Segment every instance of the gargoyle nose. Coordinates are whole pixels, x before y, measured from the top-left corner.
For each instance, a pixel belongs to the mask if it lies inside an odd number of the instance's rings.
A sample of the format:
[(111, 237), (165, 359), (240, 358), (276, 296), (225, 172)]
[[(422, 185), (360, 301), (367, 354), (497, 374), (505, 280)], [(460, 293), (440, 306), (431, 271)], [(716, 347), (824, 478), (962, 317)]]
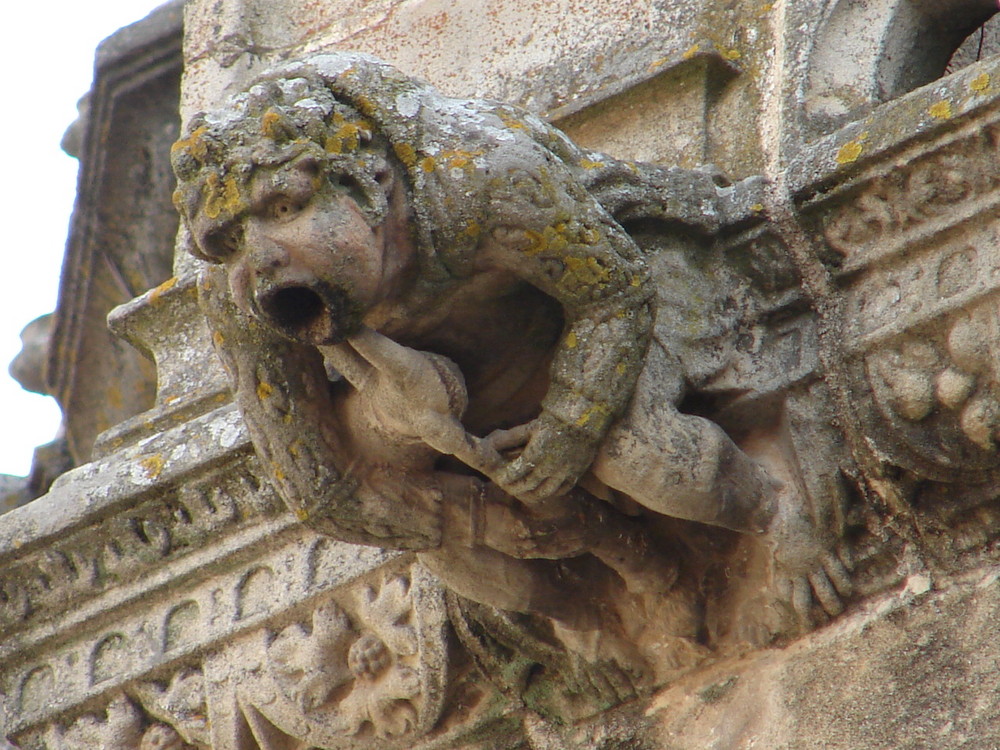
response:
[(289, 264), (289, 253), (279, 244), (265, 238), (255, 237), (247, 237), (247, 243), (249, 247), (248, 260), (255, 274), (265, 276)]
[(292, 283), (276, 284), (264, 282), (258, 285), (254, 297), (256, 312), (262, 321), (280, 334), (299, 342), (311, 345), (328, 345), (338, 343), (355, 331), (359, 321), (348, 294), (344, 291), (319, 282), (311, 283)]

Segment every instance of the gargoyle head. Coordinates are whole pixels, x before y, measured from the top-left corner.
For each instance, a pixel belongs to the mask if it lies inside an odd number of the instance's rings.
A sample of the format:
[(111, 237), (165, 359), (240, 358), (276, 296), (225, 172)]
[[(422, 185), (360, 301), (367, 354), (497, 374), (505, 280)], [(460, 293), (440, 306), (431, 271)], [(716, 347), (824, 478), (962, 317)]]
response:
[(335, 344), (353, 333), (371, 308), (394, 293), (413, 257), (413, 243), (409, 235), (407, 190), (399, 167), (375, 124), (352, 106), (339, 100), (320, 76), (301, 70), (292, 76), (264, 78), (232, 98), (222, 110), (195, 116), (171, 152), (179, 185), (173, 200), (194, 237), (194, 254), (208, 262), (225, 264), (235, 303), (287, 337), (311, 345)]

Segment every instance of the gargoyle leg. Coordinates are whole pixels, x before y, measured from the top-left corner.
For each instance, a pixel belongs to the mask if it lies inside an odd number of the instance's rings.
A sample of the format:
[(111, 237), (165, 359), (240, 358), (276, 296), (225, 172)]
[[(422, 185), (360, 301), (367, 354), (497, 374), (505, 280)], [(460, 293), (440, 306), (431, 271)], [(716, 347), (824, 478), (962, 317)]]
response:
[(679, 391), (676, 367), (655, 342), (649, 349), (647, 361), (626, 414), (612, 426), (592, 466), (593, 475), (606, 485), (627, 495), (648, 509), (667, 516), (720, 526), (742, 532), (764, 532), (775, 514), (775, 498), (781, 484), (735, 445), (722, 429), (707, 419), (678, 412), (674, 405)]
[[(419, 552), (420, 560), (451, 589), (465, 598), (507, 610), (550, 617), (575, 630), (590, 630), (600, 627), (601, 614), (596, 598), (565, 584), (558, 563), (544, 554), (533, 554), (541, 551), (527, 537), (532, 533), (516, 518), (518, 504), (514, 501), (502, 504), (508, 512), (488, 514), (482, 502), (499, 510), (499, 505), (485, 497), (492, 492), (501, 493), (493, 487), (484, 496), (482, 484), (478, 480), (458, 475), (437, 474), (442, 492), (443, 535), (440, 547)], [(582, 550), (566, 548), (566, 539), (555, 538), (552, 543), (562, 545), (570, 555), (581, 554)], [(484, 535), (477, 527), (482, 524), (491, 527)]]

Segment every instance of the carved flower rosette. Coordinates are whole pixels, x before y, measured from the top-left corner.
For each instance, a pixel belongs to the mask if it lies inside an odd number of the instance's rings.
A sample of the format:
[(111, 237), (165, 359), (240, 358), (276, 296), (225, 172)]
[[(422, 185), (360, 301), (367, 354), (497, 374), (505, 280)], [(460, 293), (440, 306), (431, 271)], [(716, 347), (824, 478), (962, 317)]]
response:
[(441, 713), (446, 669), (444, 600), (439, 585), (417, 564), (408, 570), (384, 572), (376, 581), (351, 587), (316, 607), (309, 618), (275, 631), (268, 644), (260, 678), (240, 689), (241, 704), (251, 704), (254, 712), (284, 734), (315, 747), (330, 750), (353, 748), (410, 748), (416, 739), (431, 729)]

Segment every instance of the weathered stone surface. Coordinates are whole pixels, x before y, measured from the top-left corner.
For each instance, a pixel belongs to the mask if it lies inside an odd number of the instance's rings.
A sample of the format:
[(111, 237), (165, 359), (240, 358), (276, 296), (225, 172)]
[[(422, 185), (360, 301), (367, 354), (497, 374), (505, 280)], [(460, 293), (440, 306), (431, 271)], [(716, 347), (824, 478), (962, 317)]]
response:
[(747, 659), (722, 662), (656, 696), (648, 711), (662, 729), (665, 746), (679, 750), (710, 748), (714, 750), (759, 747), (787, 750), (820, 746), (840, 750), (887, 750), (904, 747), (989, 748), (1000, 743), (1000, 712), (995, 689), (998, 592), (996, 568), (986, 567), (963, 577), (933, 581), (925, 574), (912, 574), (898, 591), (872, 600), (837, 623), (786, 648)]
[[(478, 399), (472, 367), (433, 345), (434, 325), (419, 341), (380, 321), (310, 353), (227, 305), (225, 277), (206, 272), (200, 291), (210, 322), (199, 315), (196, 286), (209, 232), (181, 232), (173, 278), (116, 311), (113, 329), (156, 361), (158, 386), (132, 418), (104, 432), (90, 463), (62, 477), (46, 497), (3, 516), (0, 533), (0, 702), (3, 733), (23, 749), (107, 748), (605, 748), (994, 747), (999, 716), (990, 675), (995, 672), (998, 414), (996, 280), (999, 69), (988, 28), (979, 62), (967, 45), (942, 74), (955, 47), (997, 8), (984, 0), (916, 4), (905, 0), (820, 0), (798, 3), (515, 4), (504, 2), (192, 2), (187, 7), (183, 119), (222, 103), (267, 68), (318, 52), (352, 49), (379, 55), (453, 96), (502, 98), (561, 125), (586, 151), (545, 141), (554, 170), (583, 155), (568, 192), (595, 200), (636, 249), (660, 308), (652, 334), (685, 367), (684, 398), (643, 357), (637, 393), (658, 396), (639, 409), (650, 424), (670, 407), (703, 420), (793, 492), (795, 509), (763, 538), (713, 526), (712, 503), (635, 490), (678, 456), (696, 455), (671, 424), (650, 431), (658, 450), (630, 463), (598, 447), (593, 472), (554, 510), (519, 488), (505, 496), (488, 432), (465, 429), (462, 401)], [(406, 101), (394, 112), (366, 112), (372, 132), (414, 150), (392, 150), (406, 201), (385, 200), (390, 213), (416, 204), (417, 237), (392, 232), (391, 249), (442, 244), (441, 230), (472, 213), (482, 186), (467, 178), (428, 213), (421, 182), (496, 164), (478, 153), (457, 164)], [(471, 338), (505, 351), (517, 337), (495, 335), (528, 305), (518, 303), (472, 327)], [(301, 341), (317, 331), (274, 306), (259, 319)], [(456, 130), (473, 136), (489, 106), (477, 101), (455, 111)], [(339, 516), (345, 497), (379, 478), (380, 500)], [(498, 128), (549, 134), (548, 126), (511, 108)], [(297, 443), (309, 431), (349, 439), (346, 463), (316, 440)], [(151, 238), (170, 244), (174, 217), (154, 209)], [(615, 467), (639, 504), (599, 488)], [(496, 289), (488, 285), (453, 309), (479, 314)], [(213, 345), (238, 375), (234, 406)], [(549, 344), (567, 336), (564, 299), (547, 291), (561, 315)], [(353, 267), (315, 274), (327, 281), (367, 278)], [(584, 459), (563, 449), (545, 457), (561, 468)], [(433, 293), (412, 312), (415, 320), (441, 305)], [(513, 212), (515, 226), (530, 225), (536, 206)], [(343, 158), (350, 128), (328, 144)], [(769, 569), (803, 571), (776, 585)], [(311, 248), (311, 270), (334, 241)], [(355, 104), (364, 89), (338, 89)], [(352, 173), (362, 181), (374, 156)]]

